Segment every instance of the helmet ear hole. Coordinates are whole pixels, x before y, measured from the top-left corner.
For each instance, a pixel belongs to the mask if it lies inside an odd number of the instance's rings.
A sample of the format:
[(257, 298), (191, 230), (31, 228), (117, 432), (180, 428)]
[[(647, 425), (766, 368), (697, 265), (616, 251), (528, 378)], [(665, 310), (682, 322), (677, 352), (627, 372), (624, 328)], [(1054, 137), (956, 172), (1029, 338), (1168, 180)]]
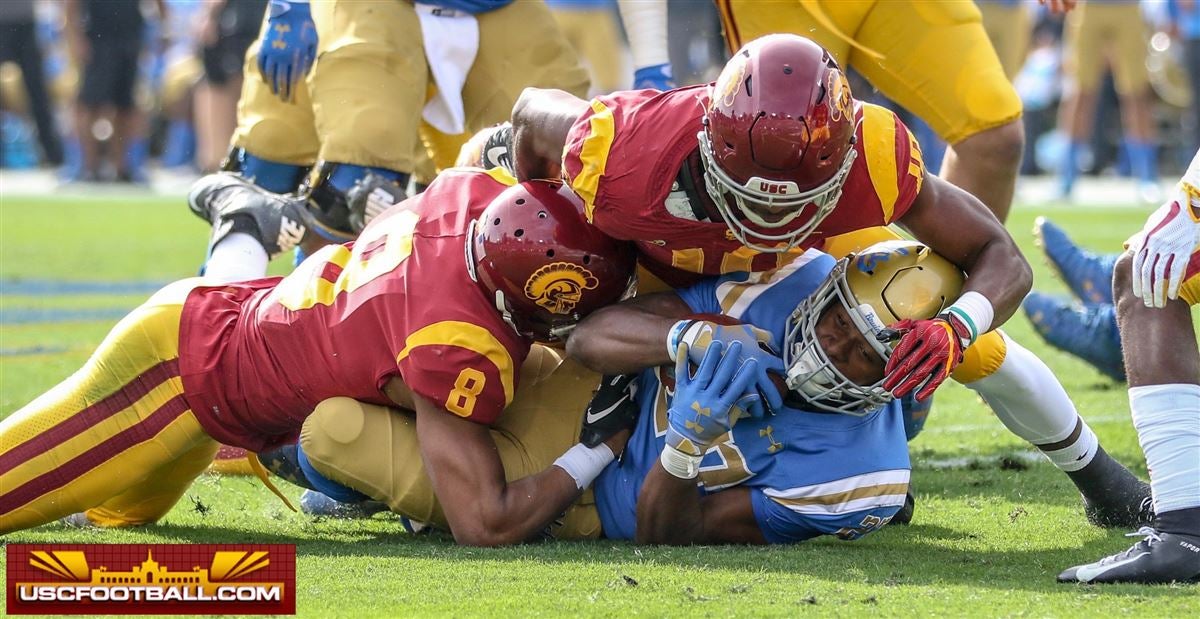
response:
[(539, 211), (538, 216), (539, 219), (545, 219), (549, 216), (548, 215), (545, 211)]
[(745, 89), (748, 96), (753, 96), (753, 92), (752, 83), (753, 76), (747, 76), (744, 82)]
[(518, 238), (522, 237), (524, 234), (524, 229), (519, 228), (514, 231), (513, 235)]
[(524, 205), (527, 201), (523, 198), (519, 198), (514, 202), (518, 205)]
[(582, 262), (586, 265), (590, 264), (591, 260), (591, 255), (589, 254), (585, 254), (582, 258)]
[(495, 218), (493, 221), (493, 225), (497, 226), (499, 225), (501, 221), (500, 218)]
[(550, 249), (546, 251), (546, 256), (549, 258), (553, 258), (555, 254), (555, 253), (554, 249)]

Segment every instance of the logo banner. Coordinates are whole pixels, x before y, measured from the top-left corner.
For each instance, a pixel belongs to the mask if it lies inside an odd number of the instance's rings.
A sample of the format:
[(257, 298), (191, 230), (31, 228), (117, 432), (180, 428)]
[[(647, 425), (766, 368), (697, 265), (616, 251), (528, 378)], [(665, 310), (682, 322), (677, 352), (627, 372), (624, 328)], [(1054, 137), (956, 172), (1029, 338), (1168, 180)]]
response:
[(9, 544), (6, 548), (7, 613), (11, 615), (42, 614), (268, 614), (295, 615), (295, 545), (274, 544)]

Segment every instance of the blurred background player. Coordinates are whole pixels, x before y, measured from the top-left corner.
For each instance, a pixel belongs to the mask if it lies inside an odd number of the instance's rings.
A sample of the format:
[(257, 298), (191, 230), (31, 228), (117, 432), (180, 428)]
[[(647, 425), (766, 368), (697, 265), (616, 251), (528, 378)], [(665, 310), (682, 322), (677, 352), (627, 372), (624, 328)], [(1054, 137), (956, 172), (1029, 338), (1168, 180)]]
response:
[(1184, 46), (1184, 64), (1186, 68), (1191, 92), (1191, 104), (1189, 111), (1192, 117), (1191, 128), (1191, 149), (1200, 151), (1200, 3), (1195, 0), (1167, 0), (1168, 12), (1172, 22), (1172, 30)]
[(1081, 153), (1092, 132), (1098, 94), (1106, 66), (1111, 68), (1120, 102), (1121, 122), (1125, 136), (1125, 148), (1132, 173), (1138, 183), (1138, 197), (1145, 202), (1155, 202), (1160, 199), (1157, 184), (1157, 149), (1155, 131), (1152, 120), (1150, 91), (1146, 62), (1147, 29), (1138, 2), (1134, 0), (1117, 0), (1106, 2), (1081, 0), (1066, 16), (1064, 40), (1064, 97), (1059, 109), (1059, 126), (1069, 139), (1060, 168), (1059, 197), (1070, 198), (1079, 170)]
[(1008, 79), (1014, 80), (1024, 64), (1029, 49), (1030, 37), (1032, 26), (1028, 8), (1022, 0), (979, 0), (976, 4), (980, 12), (984, 28)]
[(1129, 400), (1134, 426), (1147, 460), (1156, 516), (1153, 524), (1136, 532), (1144, 538), (1127, 550), (1089, 564), (1072, 567), (1058, 576), (1061, 582), (1108, 583), (1154, 583), (1200, 581), (1200, 355), (1190, 308), (1200, 302), (1200, 151), (1179, 184), (1176, 195), (1151, 215), (1142, 230), (1128, 240), (1128, 249), (1117, 262), (1112, 286), (1129, 383)]
[[(42, 49), (37, 39), (34, 0), (7, 0), (0, 3), (0, 63), (14, 62), (19, 66), (27, 102), (27, 110), (34, 120), (41, 151), (40, 159), (44, 164), (56, 166), (63, 162), (63, 147), (53, 113), (54, 109), (48, 91)], [(0, 161), (4, 160), (0, 153)]]
[(236, 125), (235, 111), (243, 81), (243, 64), (247, 50), (257, 38), (267, 5), (267, 0), (214, 0), (206, 6), (202, 16), (199, 38), (203, 68), (203, 77), (195, 91), (195, 118), (197, 134), (197, 164), (202, 172), (208, 173), (216, 171), (227, 152), (229, 142)]
[[(770, 33), (787, 32), (808, 36), (830, 52), (840, 65), (857, 70), (882, 93), (928, 123), (949, 146), (940, 176), (978, 197), (1002, 221), (1008, 216), (1024, 143), (1020, 102), (982, 25), (979, 10), (971, 2), (929, 2), (910, 0), (763, 2), (756, 0), (717, 0), (730, 53), (747, 42)], [(637, 70), (650, 69), (662, 56), (639, 51), (639, 45), (665, 46), (665, 0), (634, 4), (646, 23), (659, 28), (656, 36), (629, 37)], [(948, 54), (960, 59), (950, 71), (941, 59)]]
[[(140, 0), (66, 0), (66, 23), (69, 43), (81, 72), (81, 82), (75, 113), (75, 133), (82, 152), (82, 165), (75, 180), (96, 181), (112, 177), (121, 182), (145, 181), (142, 170), (135, 167), (128, 154), (128, 147), (142, 136), (145, 130), (143, 116), (134, 99), (134, 90), (138, 75), (138, 61), (143, 48), (145, 23)], [(166, 16), (166, 8), (164, 0), (154, 0), (160, 22)], [(111, 137), (103, 153), (107, 166), (102, 166), (101, 139), (109, 133)], [(103, 118), (107, 123), (98, 123)]]

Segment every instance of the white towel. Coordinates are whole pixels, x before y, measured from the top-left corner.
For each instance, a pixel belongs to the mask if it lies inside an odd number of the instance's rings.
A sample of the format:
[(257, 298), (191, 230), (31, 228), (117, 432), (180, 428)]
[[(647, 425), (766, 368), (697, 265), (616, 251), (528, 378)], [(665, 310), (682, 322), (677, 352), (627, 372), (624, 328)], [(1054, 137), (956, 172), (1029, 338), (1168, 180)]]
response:
[(456, 135), (465, 132), (465, 112), (462, 97), (462, 90), (480, 45), (478, 24), (473, 14), (416, 2), (415, 7), (420, 20), (426, 58), (436, 86), (436, 93), (423, 109), (423, 117), (431, 126), (448, 135)]

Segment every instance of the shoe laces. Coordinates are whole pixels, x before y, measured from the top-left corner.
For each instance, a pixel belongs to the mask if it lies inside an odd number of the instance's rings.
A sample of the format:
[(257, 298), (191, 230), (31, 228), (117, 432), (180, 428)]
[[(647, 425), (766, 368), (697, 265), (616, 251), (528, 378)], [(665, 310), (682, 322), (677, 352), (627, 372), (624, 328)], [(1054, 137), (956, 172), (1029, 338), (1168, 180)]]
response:
[(1143, 541), (1150, 545), (1161, 542), (1162, 540), (1161, 533), (1152, 527), (1148, 526), (1142, 526), (1135, 532), (1125, 534), (1126, 537), (1144, 537)]

